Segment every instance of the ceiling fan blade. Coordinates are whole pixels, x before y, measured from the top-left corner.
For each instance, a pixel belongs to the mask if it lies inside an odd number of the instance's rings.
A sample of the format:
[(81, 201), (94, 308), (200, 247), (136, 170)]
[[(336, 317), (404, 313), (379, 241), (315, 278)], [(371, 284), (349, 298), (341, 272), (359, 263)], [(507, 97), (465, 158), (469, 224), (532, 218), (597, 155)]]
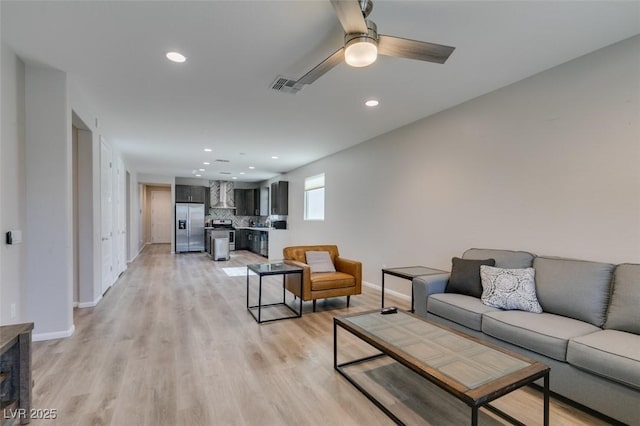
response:
[(296, 82), (295, 86), (299, 88), (300, 87), (305, 84), (311, 84), (320, 77), (333, 68), (344, 61), (344, 48), (342, 47), (335, 52), (315, 67), (308, 72)]
[(426, 42), (384, 35), (379, 35), (378, 44), (378, 53), (384, 55), (426, 61), (443, 64), (454, 51), (455, 47), (448, 46)]
[(368, 29), (358, 0), (330, 0), (335, 10), (339, 20), (346, 34), (357, 33), (367, 33)]

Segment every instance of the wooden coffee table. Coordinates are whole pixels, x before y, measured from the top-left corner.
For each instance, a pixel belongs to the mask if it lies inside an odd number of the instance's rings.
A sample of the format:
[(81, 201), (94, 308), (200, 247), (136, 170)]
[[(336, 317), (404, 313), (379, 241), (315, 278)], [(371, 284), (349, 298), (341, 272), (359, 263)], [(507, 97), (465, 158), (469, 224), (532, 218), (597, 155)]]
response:
[[(394, 314), (383, 315), (377, 310), (334, 318), (334, 368), (398, 424), (404, 424), (395, 414), (347, 373), (347, 367), (385, 357), (389, 357), (448, 392), (471, 408), (471, 425), (477, 425), (479, 408), (484, 407), (515, 424), (523, 424), (488, 403), (538, 379), (543, 378), (543, 421), (545, 426), (549, 425), (549, 366), (480, 340), (410, 313), (399, 311)], [(377, 349), (380, 353), (338, 364), (338, 326)]]

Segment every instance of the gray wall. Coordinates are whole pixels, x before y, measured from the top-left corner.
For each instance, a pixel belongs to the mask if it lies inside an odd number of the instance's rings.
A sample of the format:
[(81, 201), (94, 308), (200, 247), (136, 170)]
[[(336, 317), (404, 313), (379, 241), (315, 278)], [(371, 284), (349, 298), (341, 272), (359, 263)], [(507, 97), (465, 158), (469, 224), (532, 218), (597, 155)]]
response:
[[(3, 241), (0, 245), (0, 324), (6, 324), (20, 322), (26, 310), (25, 301), (26, 287), (22, 285), (25, 279), (25, 262), (26, 244), (8, 245), (4, 244), (4, 233), (10, 230), (23, 230), (23, 239), (26, 232), (26, 204), (23, 196), (25, 189), (25, 170), (14, 165), (24, 163), (24, 106), (24, 76), (25, 66), (7, 46), (1, 43), (1, 84), (0, 93), (2, 93), (0, 155), (0, 221)], [(15, 315), (12, 316), (11, 305), (15, 305)]]
[[(638, 36), (577, 59), (443, 112), (408, 125), (349, 149), (288, 173), (290, 184), (289, 223), (292, 243), (338, 243), (342, 255), (363, 261), (365, 281), (379, 284), (381, 267), (421, 264), (450, 270), (450, 259), (471, 246), (527, 250), (535, 253), (614, 262), (640, 262), (640, 40)], [(303, 178), (326, 172), (326, 209), (324, 222), (303, 222)], [(401, 290), (408, 293), (409, 286), (404, 283)]]
[(72, 164), (71, 111), (68, 94), (67, 75), (63, 71), (27, 64), (25, 72), (25, 109), (26, 221), (27, 229), (25, 233), (26, 253), (27, 318), (35, 323), (34, 338), (44, 338), (64, 337), (73, 333), (72, 302), (73, 263), (72, 248)]

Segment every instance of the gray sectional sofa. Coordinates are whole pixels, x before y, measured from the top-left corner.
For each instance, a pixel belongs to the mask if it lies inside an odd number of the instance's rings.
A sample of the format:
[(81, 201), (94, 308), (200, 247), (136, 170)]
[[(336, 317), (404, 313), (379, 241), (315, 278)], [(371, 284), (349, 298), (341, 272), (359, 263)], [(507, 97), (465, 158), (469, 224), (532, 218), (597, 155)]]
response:
[(514, 269), (534, 267), (536, 294), (544, 313), (534, 313), (515, 310), (503, 310), (485, 305), (480, 298), (445, 291), (450, 274), (419, 277), (413, 280), (416, 312), (436, 321), (545, 363), (551, 367), (550, 384), (551, 391), (626, 424), (640, 425), (640, 264), (612, 264), (533, 255), (528, 252), (486, 249), (470, 249), (463, 254), (462, 259), (495, 259), (495, 267)]

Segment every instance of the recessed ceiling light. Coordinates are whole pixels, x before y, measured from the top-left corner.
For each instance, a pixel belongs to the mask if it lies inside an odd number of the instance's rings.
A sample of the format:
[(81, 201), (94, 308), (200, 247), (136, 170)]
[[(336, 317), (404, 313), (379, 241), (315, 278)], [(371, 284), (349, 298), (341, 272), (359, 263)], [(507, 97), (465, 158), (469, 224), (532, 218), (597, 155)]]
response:
[(201, 174), (197, 174), (194, 176), (198, 177), (201, 177)]
[(271, 158), (275, 160), (279, 159), (279, 157), (277, 156), (272, 156)]
[(177, 63), (182, 63), (186, 61), (186, 57), (178, 52), (166, 52), (166, 57), (170, 60)]
[(203, 162), (203, 165), (210, 165), (210, 162)]
[(210, 148), (205, 148), (204, 151), (207, 152), (212, 152), (212, 149)]
[(199, 169), (200, 172), (204, 172), (206, 170), (202, 168)]
[(247, 167), (252, 170), (255, 169), (255, 168), (256, 167), (252, 166)]
[(233, 176), (232, 179), (234, 179), (234, 180), (239, 178), (235, 177), (237, 176)]
[(365, 102), (365, 105), (369, 107), (374, 107), (379, 105), (379, 101), (374, 99), (370, 99)]
[(245, 172), (241, 172), (238, 174), (243, 175), (245, 174)]

